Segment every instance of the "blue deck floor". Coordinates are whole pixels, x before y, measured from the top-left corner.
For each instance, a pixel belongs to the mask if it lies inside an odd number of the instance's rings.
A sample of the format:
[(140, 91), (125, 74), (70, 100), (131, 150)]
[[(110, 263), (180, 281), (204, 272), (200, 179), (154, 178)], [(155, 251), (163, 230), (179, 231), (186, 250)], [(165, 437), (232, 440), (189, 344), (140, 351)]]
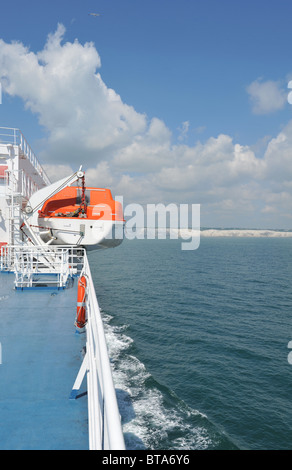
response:
[(74, 325), (77, 299), (76, 280), (73, 287), (63, 290), (48, 290), (40, 289), (17, 291), (13, 289), (14, 274), (0, 274), (0, 343), (2, 354), (2, 360), (0, 366), (0, 450), (7, 450), (88, 449), (88, 421), (87, 410), (86, 379), (80, 392), (80, 398), (69, 400), (70, 393), (82, 361), (82, 353), (85, 342), (85, 334), (76, 335)]

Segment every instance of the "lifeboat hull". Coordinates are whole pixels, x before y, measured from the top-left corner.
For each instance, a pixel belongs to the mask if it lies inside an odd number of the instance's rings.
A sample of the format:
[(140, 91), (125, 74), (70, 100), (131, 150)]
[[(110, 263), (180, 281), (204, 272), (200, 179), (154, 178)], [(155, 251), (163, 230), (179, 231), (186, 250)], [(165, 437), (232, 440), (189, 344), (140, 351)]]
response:
[(110, 248), (118, 246), (122, 243), (124, 234), (124, 221), (94, 220), (84, 219), (80, 218), (76, 219), (69, 219), (58, 217), (56, 218), (45, 218), (40, 221), (40, 235), (44, 242), (49, 242), (53, 245), (65, 245), (84, 246), (88, 251), (103, 248)]

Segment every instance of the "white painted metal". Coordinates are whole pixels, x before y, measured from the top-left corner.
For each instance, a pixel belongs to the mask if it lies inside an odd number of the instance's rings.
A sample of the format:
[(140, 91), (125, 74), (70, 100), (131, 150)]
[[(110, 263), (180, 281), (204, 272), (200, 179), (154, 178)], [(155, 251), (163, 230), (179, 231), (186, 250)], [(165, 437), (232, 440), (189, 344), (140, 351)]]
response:
[(45, 285), (52, 285), (61, 288), (65, 287), (69, 277), (77, 274), (82, 269), (84, 254), (84, 250), (66, 246), (66, 247), (22, 246), (5, 246), (0, 249), (0, 271), (15, 272), (15, 288), (24, 288), (33, 287), (40, 282), (40, 276), (46, 276)]
[(19, 229), (21, 224), (22, 210), (33, 193), (49, 184), (49, 179), (21, 132), (17, 129), (0, 127), (0, 167), (2, 170), (0, 178), (0, 242), (8, 243), (11, 245), (22, 244), (22, 235)]
[(62, 179), (40, 190), (32, 195), (28, 203), (28, 207), (30, 208), (30, 212), (26, 208), (27, 216), (31, 223), (37, 225), (38, 215), (38, 210), (42, 208), (43, 204), (51, 197), (59, 192), (67, 186), (69, 186), (78, 180), (78, 174), (84, 175), (80, 167), (79, 171), (74, 173), (68, 177)]
[(37, 158), (35, 154), (29, 145), (24, 136), (20, 130), (15, 128), (0, 127), (0, 145), (4, 145), (8, 147), (14, 146), (18, 148), (20, 155), (28, 160), (34, 168), (38, 174), (40, 178), (44, 181), (45, 185), (49, 185), (50, 181), (48, 177)]
[(74, 384), (72, 392), (72, 397), (76, 397), (77, 392), (80, 387), (85, 374), (87, 374), (88, 407), (89, 427), (89, 444), (90, 450), (125, 450), (125, 446), (121, 422), (112, 375), (101, 314), (96, 296), (89, 265), (88, 259), (85, 253), (84, 262), (84, 267), (80, 275), (84, 275), (87, 280), (86, 310), (87, 314), (86, 333), (87, 337), (86, 346), (86, 353), (79, 373)]

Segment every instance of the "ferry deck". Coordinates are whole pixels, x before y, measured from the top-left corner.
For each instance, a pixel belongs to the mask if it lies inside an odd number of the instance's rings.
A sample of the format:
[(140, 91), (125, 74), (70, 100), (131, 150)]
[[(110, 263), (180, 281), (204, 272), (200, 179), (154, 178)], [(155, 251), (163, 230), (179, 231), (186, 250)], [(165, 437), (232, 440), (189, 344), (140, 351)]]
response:
[(71, 391), (83, 359), (85, 344), (85, 334), (79, 334), (75, 332), (74, 320), (76, 315), (77, 279), (66, 289), (46, 289), (38, 288), (23, 290), (14, 290), (14, 274), (0, 273), (0, 297), (1, 301), (0, 320), (1, 324), (0, 405), (0, 450), (56, 450), (60, 449), (71, 450), (81, 450), (89, 448), (86, 380), (84, 380), (76, 399), (70, 399)]

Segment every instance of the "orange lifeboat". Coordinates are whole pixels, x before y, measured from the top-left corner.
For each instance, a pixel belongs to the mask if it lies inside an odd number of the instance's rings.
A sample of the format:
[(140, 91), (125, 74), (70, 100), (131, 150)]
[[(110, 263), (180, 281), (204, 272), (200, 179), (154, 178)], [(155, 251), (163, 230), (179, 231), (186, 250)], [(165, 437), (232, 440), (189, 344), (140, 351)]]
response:
[(124, 236), (124, 221), (122, 203), (113, 199), (111, 192), (108, 188), (86, 187), (84, 172), (78, 172), (36, 192), (29, 200), (25, 210), (26, 222), (32, 230), (27, 230), (41, 239), (39, 244), (45, 243), (55, 245), (62, 245), (79, 246), (89, 251), (98, 249), (115, 247), (121, 244)]

